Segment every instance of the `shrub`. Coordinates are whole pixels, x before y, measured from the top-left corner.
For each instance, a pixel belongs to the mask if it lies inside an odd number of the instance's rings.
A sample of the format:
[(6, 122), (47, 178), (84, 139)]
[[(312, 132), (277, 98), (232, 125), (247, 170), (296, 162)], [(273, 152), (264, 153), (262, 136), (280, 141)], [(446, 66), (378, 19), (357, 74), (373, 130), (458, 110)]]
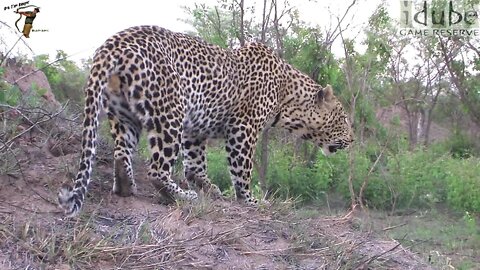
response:
[(209, 177), (212, 181), (214, 183), (223, 191), (230, 189), (232, 185), (231, 186), (230, 174), (228, 168), (226, 157), (226, 153), (223, 147), (209, 147), (207, 150), (207, 172)]
[(284, 198), (293, 197), (297, 197), (305, 202), (313, 201), (322, 197), (324, 193), (328, 190), (332, 179), (332, 168), (326, 158), (319, 154), (315, 164), (309, 165), (295, 158), (289, 149), (276, 147), (270, 152), (269, 167), (267, 174), (267, 184), (270, 190), (278, 196)]
[(450, 159), (445, 168), (446, 172), (447, 192), (447, 201), (450, 206), (457, 209), (480, 213), (480, 159), (476, 158), (470, 158), (466, 159)]
[(393, 156), (389, 157), (387, 167), (386, 177), (389, 181), (389, 186), (392, 190), (393, 195), (395, 202), (395, 206), (400, 208), (421, 207), (419, 208), (432, 206), (433, 203), (444, 201), (446, 196), (445, 183), (446, 173), (444, 167), (449, 158), (444, 156), (438, 156), (431, 151), (420, 149), (412, 151), (405, 151)]
[(13, 106), (15, 106), (19, 104), (22, 97), (22, 94), (20, 90), (17, 86), (13, 86), (7, 83), (2, 82), (0, 86), (0, 103), (7, 104)]
[(470, 157), (474, 154), (476, 147), (476, 145), (472, 138), (471, 138), (464, 133), (460, 131), (455, 131), (453, 135), (444, 143), (446, 145), (447, 149), (451, 154), (453, 157), (458, 158), (466, 158)]
[(377, 158), (379, 152), (374, 148), (376, 147), (371, 145), (369, 149), (362, 149), (355, 147), (348, 151), (354, 151), (353, 155), (354, 155), (353, 167), (350, 169), (349, 154), (345, 151), (338, 153), (334, 156), (328, 158), (333, 169), (333, 177), (334, 189), (343, 197), (345, 201), (349, 201), (351, 196), (350, 193), (348, 181), (350, 170), (352, 170), (352, 181), (354, 190), (357, 196), (364, 181), (368, 176), (368, 184), (364, 192), (363, 197), (364, 203), (369, 206), (376, 208), (385, 208), (386, 206), (391, 204), (392, 195), (386, 181), (381, 176), (381, 163), (368, 175), (371, 167)]
[(351, 199), (348, 184), (350, 170), (352, 170), (352, 181), (355, 193), (357, 196), (363, 183), (368, 177), (368, 184), (364, 191), (362, 199), (367, 206), (379, 209), (384, 209), (416, 207), (429, 207), (433, 203), (445, 200), (446, 194), (445, 178), (446, 174), (444, 169), (445, 157), (437, 154), (435, 152), (422, 149), (411, 151), (397, 149), (393, 152), (385, 152), (375, 168), (371, 169), (381, 151), (378, 145), (368, 145), (363, 148), (357, 147), (352, 149), (354, 157), (352, 169), (346, 152), (339, 153), (330, 159), (333, 170), (333, 181), (335, 189), (347, 200)]
[[(378, 162), (377, 166), (368, 177), (369, 181), (363, 195), (363, 199), (366, 205), (374, 208), (388, 210), (395, 208), (427, 208), (432, 207), (437, 203), (447, 203), (454, 208), (465, 211), (480, 212), (480, 163), (480, 159), (472, 157), (464, 159), (460, 159), (444, 154), (443, 146), (438, 145), (427, 149), (420, 148), (413, 151), (403, 150), (397, 153), (386, 153), (384, 158)], [(350, 192), (348, 186), (348, 180), (350, 168), (348, 153), (342, 152), (328, 159), (332, 168), (332, 178), (333, 187), (344, 197), (345, 201), (350, 200)], [(352, 182), (357, 196), (361, 186), (374, 162), (374, 147), (368, 146), (363, 149), (354, 148), (349, 151), (354, 151), (353, 175)]]
[[(302, 162), (293, 156), (290, 149), (286, 148), (282, 148), (272, 145), (269, 158), (269, 166), (267, 174), (267, 183), (270, 193), (274, 193), (280, 198), (298, 197), (305, 202), (312, 201), (321, 198), (328, 189), (332, 178), (332, 169), (327, 159), (320, 155), (314, 165), (309, 165)], [(223, 148), (219, 147), (211, 147), (207, 150), (208, 174), (211, 180), (220, 187), (222, 191), (229, 192), (233, 192), (226, 159), (226, 154)], [(255, 170), (252, 177), (252, 189), (258, 188), (258, 177)]]
[(35, 57), (34, 62), (35, 66), (43, 71), (47, 78), (53, 93), (59, 102), (63, 102), (67, 100), (71, 100), (79, 104), (83, 104), (83, 97), (84, 99), (83, 89), (87, 78), (88, 70), (88, 66), (78, 67), (74, 61), (68, 59), (68, 55), (63, 51), (57, 50), (56, 60), (52, 61), (50, 60), (49, 55), (39, 55)]
[(0, 103), (7, 104), (13, 106), (17, 105), (19, 102), (21, 98), (22, 94), (19, 88), (10, 84), (2, 78), (4, 71), (4, 69), (0, 67)]

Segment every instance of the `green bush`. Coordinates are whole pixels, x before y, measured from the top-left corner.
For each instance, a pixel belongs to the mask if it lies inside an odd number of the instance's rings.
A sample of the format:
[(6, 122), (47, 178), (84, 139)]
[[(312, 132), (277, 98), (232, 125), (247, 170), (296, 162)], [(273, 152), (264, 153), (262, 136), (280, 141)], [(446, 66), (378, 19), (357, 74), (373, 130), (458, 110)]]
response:
[(399, 208), (407, 208), (414, 207), (418, 208), (429, 207), (434, 203), (444, 201), (446, 197), (445, 183), (446, 173), (444, 168), (445, 164), (451, 158), (443, 156), (437, 156), (434, 152), (422, 149), (418, 149), (414, 151), (405, 151), (388, 158), (386, 177), (389, 182), (389, 186), (392, 190), (392, 196), (394, 196), (395, 206)]
[(223, 147), (209, 147), (207, 150), (207, 172), (209, 177), (212, 181), (214, 183), (223, 191), (229, 190), (232, 186), (226, 158), (226, 153)]
[(270, 153), (269, 162), (269, 167), (267, 173), (267, 185), (270, 191), (280, 197), (285, 198), (292, 197), (301, 199), (304, 202), (312, 201), (323, 197), (325, 192), (328, 191), (332, 178), (332, 168), (327, 160), (323, 155), (319, 155), (315, 163), (310, 165), (295, 157), (290, 149), (283, 147), (275, 147)]
[(350, 170), (352, 170), (352, 181), (354, 190), (357, 195), (360, 190), (361, 186), (365, 179), (368, 177), (368, 185), (367, 185), (363, 195), (364, 203), (369, 206), (377, 208), (383, 208), (391, 203), (392, 194), (385, 180), (381, 176), (381, 165), (378, 165), (369, 176), (368, 174), (377, 157), (376, 156), (378, 152), (372, 146), (369, 150), (354, 148), (348, 151), (353, 151), (354, 159), (352, 168), (350, 167), (349, 154), (345, 151), (339, 153), (329, 158), (329, 160), (333, 169), (333, 175), (334, 189), (343, 196), (345, 201), (349, 201), (351, 196), (350, 193), (348, 180), (350, 174)]
[(9, 85), (8, 83), (4, 83), (2, 82), (0, 86), (0, 103), (7, 104), (13, 106), (14, 106), (18, 105), (22, 97), (22, 94), (19, 88), (16, 86)]
[(467, 158), (473, 156), (474, 152), (475, 152), (476, 146), (475, 142), (468, 136), (464, 133), (460, 131), (455, 131), (453, 135), (444, 143), (446, 145), (447, 151), (449, 151), (453, 157), (458, 158)]
[(447, 201), (449, 205), (456, 209), (470, 211), (480, 213), (480, 159), (476, 158), (470, 158), (466, 159), (450, 159), (445, 168), (446, 172), (447, 188)]
[(0, 103), (7, 104), (13, 106), (17, 105), (19, 102), (21, 98), (21, 92), (18, 87), (14, 86), (10, 84), (2, 78), (4, 71), (4, 69), (0, 67)]
[[(393, 152), (384, 152), (376, 167), (369, 173), (381, 150), (379, 146), (375, 144), (352, 148), (354, 158), (353, 167), (350, 169), (349, 154), (346, 150), (329, 157), (319, 154), (315, 163), (310, 165), (294, 155), (292, 147), (270, 144), (269, 165), (267, 173), (267, 187), (278, 197), (285, 198), (290, 197), (299, 198), (304, 202), (310, 202), (324, 198), (324, 193), (334, 191), (340, 194), (347, 203), (350, 199), (350, 193), (348, 181), (351, 169), (354, 189), (357, 196), (364, 180), (368, 177), (368, 183), (363, 195), (363, 201), (368, 207), (385, 210), (415, 208), (429, 208), (438, 203), (446, 203), (455, 209), (480, 213), (480, 159), (474, 157), (459, 159), (445, 153), (445, 145), (434, 145), (427, 149), (419, 148), (413, 151), (406, 150), (402, 147)], [(232, 191), (230, 176), (223, 147), (210, 147), (207, 156), (209, 177), (224, 191)], [(257, 183), (258, 177), (254, 171), (252, 187)]]
[[(397, 153), (386, 153), (368, 177), (369, 181), (363, 195), (364, 203), (370, 207), (387, 210), (394, 208), (398, 209), (415, 208), (428, 208), (433, 206), (437, 203), (445, 203), (457, 209), (475, 212), (480, 212), (480, 159), (472, 157), (467, 159), (460, 159), (444, 154), (443, 146), (438, 146), (427, 149), (420, 148), (413, 151), (403, 150)], [(342, 152), (328, 159), (333, 169), (332, 177), (335, 189), (343, 196), (346, 201), (350, 200), (350, 192), (348, 186), (348, 181), (350, 166), (347, 153)], [(363, 149), (354, 148), (349, 151), (354, 151), (353, 176), (352, 180), (355, 192), (358, 196), (359, 190), (376, 158), (372, 154), (372, 147), (367, 147)]]
[(71, 100), (79, 104), (83, 104), (83, 100), (84, 96), (83, 91), (89, 69), (87, 65), (80, 67), (73, 61), (68, 59), (68, 55), (62, 50), (58, 50), (54, 61), (50, 60), (49, 55), (39, 55), (35, 57), (34, 62), (35, 66), (43, 71), (47, 78), (51, 87), (53, 93), (59, 102), (63, 102), (67, 100)]

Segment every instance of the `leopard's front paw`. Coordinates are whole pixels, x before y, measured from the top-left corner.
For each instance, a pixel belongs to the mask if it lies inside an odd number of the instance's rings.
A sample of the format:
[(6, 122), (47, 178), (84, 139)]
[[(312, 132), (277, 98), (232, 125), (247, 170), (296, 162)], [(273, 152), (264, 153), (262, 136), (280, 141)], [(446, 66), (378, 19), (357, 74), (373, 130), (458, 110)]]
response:
[(207, 193), (213, 200), (223, 199), (224, 197), (220, 189), (217, 185), (213, 184), (212, 183), (210, 187), (207, 191)]
[(60, 206), (64, 211), (66, 216), (68, 217), (72, 217), (77, 215), (82, 205), (82, 201), (80, 200), (79, 196), (70, 185), (67, 184), (63, 184), (58, 194), (58, 202)]
[(194, 201), (198, 199), (198, 193), (193, 190), (184, 190), (184, 193), (178, 195), (178, 199), (190, 201)]
[(244, 203), (248, 206), (252, 206), (257, 207), (258, 205), (258, 200), (250, 196), (251, 197), (246, 198), (244, 201)]

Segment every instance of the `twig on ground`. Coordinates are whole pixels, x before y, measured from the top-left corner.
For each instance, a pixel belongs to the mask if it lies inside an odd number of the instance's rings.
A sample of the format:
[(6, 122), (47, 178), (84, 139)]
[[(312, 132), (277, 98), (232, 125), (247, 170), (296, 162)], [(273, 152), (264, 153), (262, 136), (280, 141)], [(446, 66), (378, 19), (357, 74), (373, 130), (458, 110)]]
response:
[(259, 250), (255, 251), (248, 251), (242, 252), (239, 254), (244, 255), (252, 255), (254, 254), (259, 255), (263, 255), (267, 256), (269, 255), (276, 254), (278, 255), (284, 252), (295, 250), (299, 248), (301, 248), (301, 246), (294, 246), (296, 247), (291, 247), (280, 249)]
[(17, 205), (0, 199), (0, 203), (3, 203), (10, 206), (23, 211), (27, 212), (31, 212), (39, 214), (45, 214), (49, 213), (49, 214), (53, 213), (57, 213), (61, 211), (41, 211), (34, 209), (28, 209)]
[(348, 221), (350, 220), (358, 205), (359, 204), (354, 204), (352, 208), (348, 213), (341, 217), (328, 219), (324, 219), (321, 221), (339, 221), (341, 222)]
[(356, 269), (367, 269), (366, 267), (372, 262), (375, 260), (377, 260), (382, 256), (390, 252), (391, 252), (401, 246), (400, 242), (393, 247), (381, 253), (370, 257), (369, 259), (362, 263), (358, 264), (358, 266), (353, 268)]
[[(35, 194), (46, 202), (52, 205), (57, 206), (58, 206), (58, 203), (56, 201), (52, 201), (51, 199), (45, 197), (38, 192), (35, 188), (31, 188), (31, 189)], [(25, 181), (28, 182), (30, 181)]]
[(405, 223), (403, 223), (396, 225), (387, 227), (382, 229), (382, 231), (386, 231), (400, 227), (407, 225), (406, 221)]

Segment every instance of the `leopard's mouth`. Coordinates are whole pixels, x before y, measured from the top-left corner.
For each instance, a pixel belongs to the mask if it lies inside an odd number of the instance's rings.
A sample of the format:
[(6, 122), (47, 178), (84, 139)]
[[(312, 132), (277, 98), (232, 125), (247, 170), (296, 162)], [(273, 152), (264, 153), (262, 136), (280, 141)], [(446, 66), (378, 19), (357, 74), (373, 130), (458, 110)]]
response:
[(323, 146), (322, 147), (322, 152), (327, 156), (337, 152), (339, 150), (345, 149), (349, 147), (350, 144), (345, 142), (341, 140), (337, 141), (336, 141), (333, 143), (327, 144)]
[(329, 145), (325, 145), (321, 148), (324, 155), (327, 156), (328, 156), (335, 153), (340, 149), (338, 145), (335, 145), (331, 144)]
[(336, 150), (342, 149), (341, 146), (337, 145), (330, 145), (329, 144), (328, 149), (331, 153), (334, 153), (338, 151)]

